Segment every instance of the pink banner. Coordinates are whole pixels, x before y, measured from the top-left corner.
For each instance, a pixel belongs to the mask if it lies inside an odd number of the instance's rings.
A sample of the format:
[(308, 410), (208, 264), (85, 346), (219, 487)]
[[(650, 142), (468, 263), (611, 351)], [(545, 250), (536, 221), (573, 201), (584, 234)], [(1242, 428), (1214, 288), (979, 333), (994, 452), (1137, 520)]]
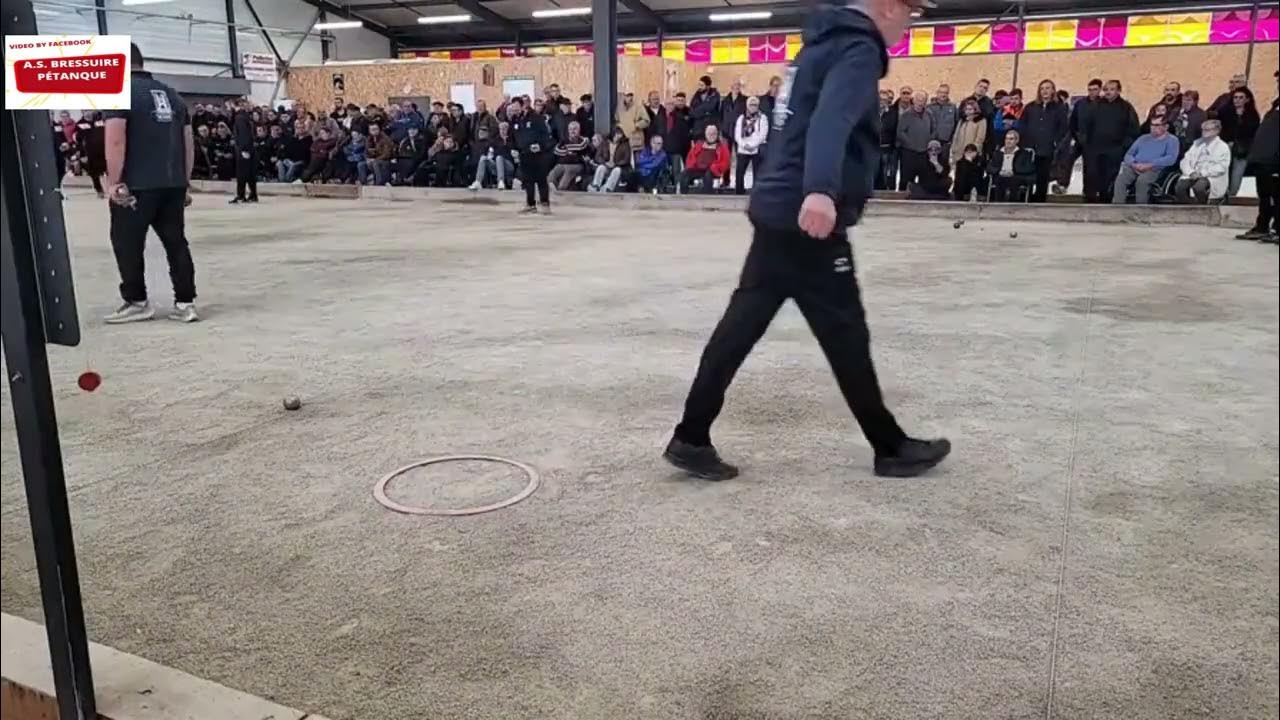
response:
[(1262, 42), (1273, 42), (1280, 39), (1280, 9), (1259, 9), (1257, 25), (1254, 40)]
[(907, 31), (897, 43), (888, 49), (888, 55), (891, 57), (904, 57), (909, 55), (910, 47), (910, 36)]
[(1022, 49), (1021, 34), (1017, 23), (1001, 23), (994, 26), (991, 30), (991, 53), (1007, 53), (1018, 52)]
[(933, 55), (950, 55), (956, 53), (956, 30), (954, 26), (938, 26), (934, 28), (933, 49)]
[(1124, 47), (1128, 28), (1128, 17), (1104, 17), (1102, 18), (1080, 18), (1077, 30), (1076, 49), (1096, 49)]
[(696, 63), (709, 63), (711, 60), (711, 41), (708, 39), (695, 39), (687, 42), (685, 49), (685, 61)]

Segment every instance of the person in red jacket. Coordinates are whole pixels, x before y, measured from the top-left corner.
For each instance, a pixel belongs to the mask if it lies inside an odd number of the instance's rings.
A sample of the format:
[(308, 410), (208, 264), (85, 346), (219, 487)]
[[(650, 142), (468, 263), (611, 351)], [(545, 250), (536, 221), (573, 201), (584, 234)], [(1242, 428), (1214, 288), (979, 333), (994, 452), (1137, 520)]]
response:
[(731, 157), (727, 144), (720, 139), (718, 128), (714, 125), (708, 125), (704, 132), (704, 139), (694, 143), (686, 158), (685, 169), (680, 178), (679, 189), (682, 194), (687, 194), (693, 181), (702, 180), (702, 193), (712, 193), (714, 178), (721, 177), (730, 169)]

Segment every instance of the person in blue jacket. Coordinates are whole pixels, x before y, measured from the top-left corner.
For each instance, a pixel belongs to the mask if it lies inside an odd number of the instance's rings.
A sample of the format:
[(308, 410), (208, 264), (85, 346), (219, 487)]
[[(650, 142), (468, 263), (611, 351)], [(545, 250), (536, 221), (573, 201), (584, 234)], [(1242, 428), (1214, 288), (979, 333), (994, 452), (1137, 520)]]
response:
[(878, 83), (887, 71), (886, 39), (897, 41), (909, 26), (913, 14), (933, 4), (927, 0), (852, 0), (840, 5), (821, 3), (806, 22), (803, 48), (788, 70), (774, 108), (769, 138), (770, 149), (752, 192), (747, 214), (755, 229), (738, 286), (704, 351), (681, 418), (663, 455), (667, 461), (690, 474), (710, 481), (734, 478), (739, 470), (721, 459), (710, 439), (710, 427), (722, 409), (726, 391), (734, 376), (785, 300), (794, 299), (823, 348), (844, 396), (874, 451), (874, 471), (881, 476), (917, 476), (942, 461), (951, 449), (948, 440), (916, 440), (906, 435), (884, 404), (870, 353), (869, 337), (846, 228), (857, 221), (872, 190), (879, 164)]

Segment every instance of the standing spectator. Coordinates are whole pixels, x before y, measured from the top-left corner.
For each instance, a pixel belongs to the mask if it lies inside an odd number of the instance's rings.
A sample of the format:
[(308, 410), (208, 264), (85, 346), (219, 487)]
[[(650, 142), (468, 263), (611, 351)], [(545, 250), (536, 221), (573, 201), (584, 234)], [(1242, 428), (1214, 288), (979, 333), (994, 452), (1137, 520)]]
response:
[(927, 147), (934, 134), (932, 117), (927, 111), (926, 103), (927, 97), (925, 92), (919, 91), (914, 94), (910, 108), (899, 115), (897, 133), (897, 143), (900, 157), (901, 171), (898, 190), (905, 191), (910, 183), (918, 181), (923, 169)]
[(638, 148), (643, 146), (645, 131), (649, 124), (649, 114), (643, 107), (636, 104), (633, 93), (627, 92), (622, 96), (622, 101), (616, 111), (616, 125), (621, 128), (626, 135), (630, 146)]
[(1136, 112), (1131, 104), (1121, 96), (1122, 87), (1119, 80), (1110, 80), (1104, 85), (1103, 96), (1092, 109), (1088, 116), (1081, 118), (1081, 131), (1084, 146), (1085, 202), (1107, 202), (1112, 196), (1112, 187), (1127, 149), (1138, 135), (1139, 125)]
[(950, 87), (946, 84), (940, 84), (933, 99), (927, 109), (931, 117), (933, 128), (932, 139), (937, 140), (942, 149), (944, 163), (950, 157), (952, 141), (958, 119), (958, 108), (950, 99)]
[(492, 138), (497, 137), (499, 121), (495, 115), (488, 110), (486, 102), (482, 99), (476, 99), (475, 104), (476, 109), (471, 119), (471, 131), (472, 139), (479, 136), (479, 128), (484, 128), (486, 132), (486, 138)]
[(956, 201), (969, 201), (975, 191), (980, 193), (984, 185), (985, 174), (984, 169), (984, 161), (977, 144), (971, 143), (964, 145), (957, 160), (954, 164), (955, 176), (953, 190)]
[(568, 124), (566, 137), (555, 146), (554, 153), (556, 163), (549, 173), (549, 180), (559, 191), (567, 191), (579, 181), (585, 171), (586, 156), (590, 151), (590, 140), (581, 135), (579, 125), (574, 121)]
[(1202, 125), (1202, 137), (1197, 139), (1187, 151), (1180, 163), (1181, 176), (1175, 184), (1174, 195), (1180, 203), (1191, 203), (1193, 194), (1200, 204), (1223, 197), (1227, 191), (1231, 161), (1231, 149), (1220, 137), (1221, 123), (1217, 120), (1207, 120)]
[(327, 180), (328, 172), (332, 160), (337, 149), (337, 142), (328, 126), (320, 126), (317, 135), (311, 144), (309, 154), (309, 161), (300, 178), (303, 182), (320, 181)]
[(620, 127), (615, 127), (609, 139), (604, 144), (603, 162), (597, 165), (588, 190), (595, 192), (614, 192), (622, 181), (631, 179), (632, 153), (628, 134)]
[(665, 152), (663, 136), (659, 134), (652, 137), (649, 146), (639, 153), (636, 160), (636, 171), (637, 183), (644, 191), (657, 193), (659, 184), (664, 173), (669, 172), (671, 168), (667, 153)]
[(370, 133), (367, 143), (368, 166), (371, 172), (374, 184), (381, 186), (390, 184), (394, 160), (396, 156), (397, 146), (386, 133), (382, 132), (381, 127), (375, 123), (371, 123), (369, 129)]
[(1095, 77), (1087, 83), (1086, 96), (1076, 101), (1072, 107), (1069, 116), (1069, 135), (1070, 145), (1066, 154), (1061, 153), (1056, 163), (1057, 167), (1054, 179), (1057, 185), (1052, 189), (1056, 193), (1061, 194), (1066, 192), (1070, 185), (1075, 163), (1084, 153), (1084, 143), (1081, 129), (1085, 121), (1092, 113), (1100, 99), (1103, 81)]
[(897, 105), (900, 113), (905, 112), (911, 107), (914, 95), (913, 89), (909, 86), (901, 86), (897, 101)]
[(567, 128), (569, 121), (573, 119), (564, 115), (560, 101), (562, 96), (559, 85), (553, 83), (545, 88), (539, 111), (546, 115), (547, 123), (552, 135), (553, 140), (558, 143), (567, 137)]
[(708, 125), (713, 125), (719, 122), (721, 99), (720, 94), (713, 85), (711, 77), (704, 74), (699, 81), (699, 87), (690, 102), (690, 116), (692, 123), (690, 140), (705, 138), (705, 130)]
[(759, 96), (760, 106), (760, 111), (766, 118), (767, 123), (772, 124), (772, 118), (781, 86), (782, 81), (780, 77), (775, 75), (770, 77), (768, 89), (765, 94)]
[(950, 166), (941, 142), (933, 138), (927, 145), (925, 160), (921, 168), (918, 182), (911, 183), (908, 187), (908, 198), (918, 200), (949, 200), (949, 192), (951, 187)]
[(1029, 192), (1030, 186), (1034, 181), (1035, 174), (1034, 151), (1020, 146), (1020, 135), (1015, 128), (1005, 132), (1002, 145), (993, 152), (988, 167), (992, 201), (1004, 202), (1019, 191)]
[(410, 184), (418, 168), (425, 159), (429, 146), (422, 134), (416, 126), (408, 126), (406, 138), (398, 144), (393, 172), (393, 181), (401, 185)]
[[(105, 144), (104, 133), (105, 123), (99, 111), (85, 111), (77, 124), (76, 139), (83, 169), (90, 177), (94, 188), (100, 198), (105, 196), (100, 178), (105, 172)], [(205, 135), (207, 139), (208, 130), (206, 125)]]
[(1150, 121), (1150, 132), (1137, 138), (1123, 158), (1123, 163), (1114, 184), (1112, 204), (1121, 205), (1125, 203), (1130, 189), (1134, 190), (1136, 204), (1149, 204), (1151, 188), (1165, 169), (1174, 166), (1178, 161), (1180, 146), (1176, 138), (1168, 133), (1168, 125), (1164, 118), (1158, 115)]
[(1170, 129), (1174, 128), (1179, 114), (1182, 108), (1182, 92), (1180, 84), (1174, 80), (1165, 84), (1162, 97), (1149, 109), (1148, 118), (1154, 115), (1157, 106), (1164, 106), (1164, 116)]
[(283, 137), (277, 150), (276, 177), (280, 182), (289, 183), (299, 180), (304, 168), (309, 160), (313, 138), (305, 132), (305, 121), (297, 120), (294, 126), (294, 134)]
[[(1248, 173), (1256, 177), (1258, 202), (1258, 216), (1252, 229), (1237, 237), (1241, 239), (1253, 239), (1274, 244), (1280, 242), (1276, 234), (1280, 228), (1280, 98), (1274, 100), (1262, 121), (1250, 149), (1248, 157)], [(1280, 80), (1280, 71), (1274, 76)]]
[(1220, 118), (1223, 126), (1222, 136), (1232, 147), (1232, 164), (1229, 187), (1227, 193), (1228, 197), (1236, 197), (1243, 179), (1250, 147), (1260, 125), (1260, 119), (1252, 91), (1246, 87), (1241, 87), (1232, 94), (1232, 104)]
[(1196, 141), (1202, 137), (1202, 124), (1207, 118), (1207, 114), (1199, 105), (1200, 96), (1197, 90), (1189, 89), (1182, 93), (1181, 109), (1171, 126), (1171, 131), (1179, 140), (1184, 152)]
[(1221, 119), (1232, 106), (1233, 98), (1234, 93), (1238, 90), (1247, 87), (1247, 77), (1243, 74), (1237, 74), (1232, 76), (1228, 84), (1228, 90), (1217, 97), (1208, 109), (1208, 113)]
[(705, 127), (703, 138), (694, 143), (686, 159), (685, 170), (681, 175), (679, 186), (682, 193), (687, 194), (694, 181), (701, 181), (702, 193), (710, 193), (714, 191), (714, 180), (721, 177), (728, 171), (731, 161), (730, 155), (726, 144), (720, 140), (717, 125), (710, 124)]
[(234, 127), (233, 144), (235, 152), (236, 195), (229, 203), (258, 202), (257, 191), (257, 175), (258, 165), (255, 152), (255, 133), (249, 106), (247, 101), (241, 101), (240, 106), (234, 117)]
[(759, 110), (760, 100), (754, 96), (746, 99), (746, 112), (739, 116), (735, 123), (734, 133), (736, 144), (737, 161), (734, 186), (736, 194), (745, 194), (745, 178), (748, 167), (752, 170), (753, 178), (759, 174), (761, 154), (768, 135), (769, 121)]
[[(720, 136), (729, 148), (731, 155), (735, 153), (736, 144), (735, 129), (737, 125), (737, 119), (746, 112), (747, 98), (742, 91), (742, 84), (740, 80), (733, 80), (730, 92), (722, 97), (720, 107), (720, 119), (718, 124), (720, 131)], [(727, 183), (729, 176), (722, 179)]]
[[(980, 148), (984, 147), (986, 142), (987, 122), (981, 113), (980, 106), (977, 100), (969, 98), (962, 103), (961, 112), (962, 118), (956, 126), (950, 146), (950, 160), (953, 165), (957, 165), (965, 148), (970, 145)], [(959, 172), (957, 167), (957, 183), (959, 183)]]
[(550, 196), (548, 179), (550, 150), (552, 141), (551, 134), (545, 119), (539, 114), (527, 112), (522, 99), (513, 98), (508, 107), (508, 115), (518, 159), (522, 183), (526, 196), (526, 206), (522, 212), (531, 214), (539, 211), (535, 201), (535, 187), (545, 212), (550, 214)]
[(580, 96), (580, 104), (573, 114), (580, 126), (582, 134), (589, 137), (595, 135), (594, 103), (592, 94), (584, 94)]
[(666, 134), (667, 112), (662, 103), (660, 94), (656, 91), (650, 91), (647, 97), (645, 109), (649, 122), (644, 131), (646, 146), (647, 147), (653, 136)]
[(982, 78), (975, 85), (974, 91), (971, 97), (976, 101), (983, 117), (986, 121), (987, 127), (985, 135), (985, 145), (979, 146), (980, 153), (985, 157), (989, 156), (999, 140), (995, 137), (994, 122), (996, 110), (996, 105), (990, 94), (990, 79)]
[(1022, 116), (1025, 109), (1023, 102), (1023, 93), (1021, 89), (1014, 88), (1006, 95), (1002, 104), (998, 105), (993, 123), (994, 131), (999, 135), (1003, 135), (1008, 129), (1017, 129), (1021, 133), (1023, 128), (1021, 122)]
[(1066, 141), (1069, 129), (1069, 118), (1065, 106), (1057, 100), (1055, 83), (1046, 79), (1039, 84), (1035, 101), (1025, 109), (1021, 119), (1023, 144), (1035, 152), (1035, 180), (1031, 198), (1032, 202), (1045, 202), (1048, 193), (1052, 166), (1059, 144)]
[(458, 148), (466, 147), (473, 135), (471, 119), (465, 113), (465, 109), (460, 103), (450, 103), (448, 116), (449, 133)]
[(686, 101), (686, 95), (682, 92), (677, 92), (667, 110), (666, 128), (663, 133), (664, 147), (670, 161), (673, 173), (679, 173), (683, 171), (684, 158), (687, 154), (691, 146), (692, 126), (692, 119)]
[(894, 190), (897, 173), (898, 157), (896, 146), (896, 136), (899, 112), (892, 90), (883, 88), (879, 94), (880, 101), (879, 110), (879, 141), (880, 155), (877, 175), (873, 188), (880, 190)]

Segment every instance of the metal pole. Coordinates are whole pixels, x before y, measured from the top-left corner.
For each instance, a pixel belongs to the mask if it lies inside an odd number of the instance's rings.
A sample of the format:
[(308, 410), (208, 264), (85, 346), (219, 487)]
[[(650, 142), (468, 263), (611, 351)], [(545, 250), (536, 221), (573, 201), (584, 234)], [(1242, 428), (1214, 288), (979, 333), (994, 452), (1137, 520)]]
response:
[(105, 4), (105, 0), (95, 0), (95, 12), (98, 30), (99, 35), (105, 35), (109, 34), (106, 16)]
[(1018, 7), (1018, 38), (1014, 56), (1011, 84), (1010, 87), (1011, 90), (1018, 87), (1018, 80), (1020, 61), (1020, 56), (1024, 47), (1025, 41), (1025, 0), (1020, 0)]
[(243, 72), (240, 55), (238, 49), (234, 8), (234, 0), (225, 0), (225, 8), (227, 27), (228, 46), (233, 77), (243, 77)]
[(1259, 12), (1260, 0), (1254, 0), (1251, 11), (1250, 34), (1247, 51), (1245, 72), (1246, 82), (1247, 86), (1251, 75), (1255, 44), (1255, 40), (1257, 32), (1257, 24)]
[(594, 85), (594, 121), (597, 132), (608, 134), (615, 123), (614, 112), (617, 101), (617, 0), (592, 0), (592, 30)]

